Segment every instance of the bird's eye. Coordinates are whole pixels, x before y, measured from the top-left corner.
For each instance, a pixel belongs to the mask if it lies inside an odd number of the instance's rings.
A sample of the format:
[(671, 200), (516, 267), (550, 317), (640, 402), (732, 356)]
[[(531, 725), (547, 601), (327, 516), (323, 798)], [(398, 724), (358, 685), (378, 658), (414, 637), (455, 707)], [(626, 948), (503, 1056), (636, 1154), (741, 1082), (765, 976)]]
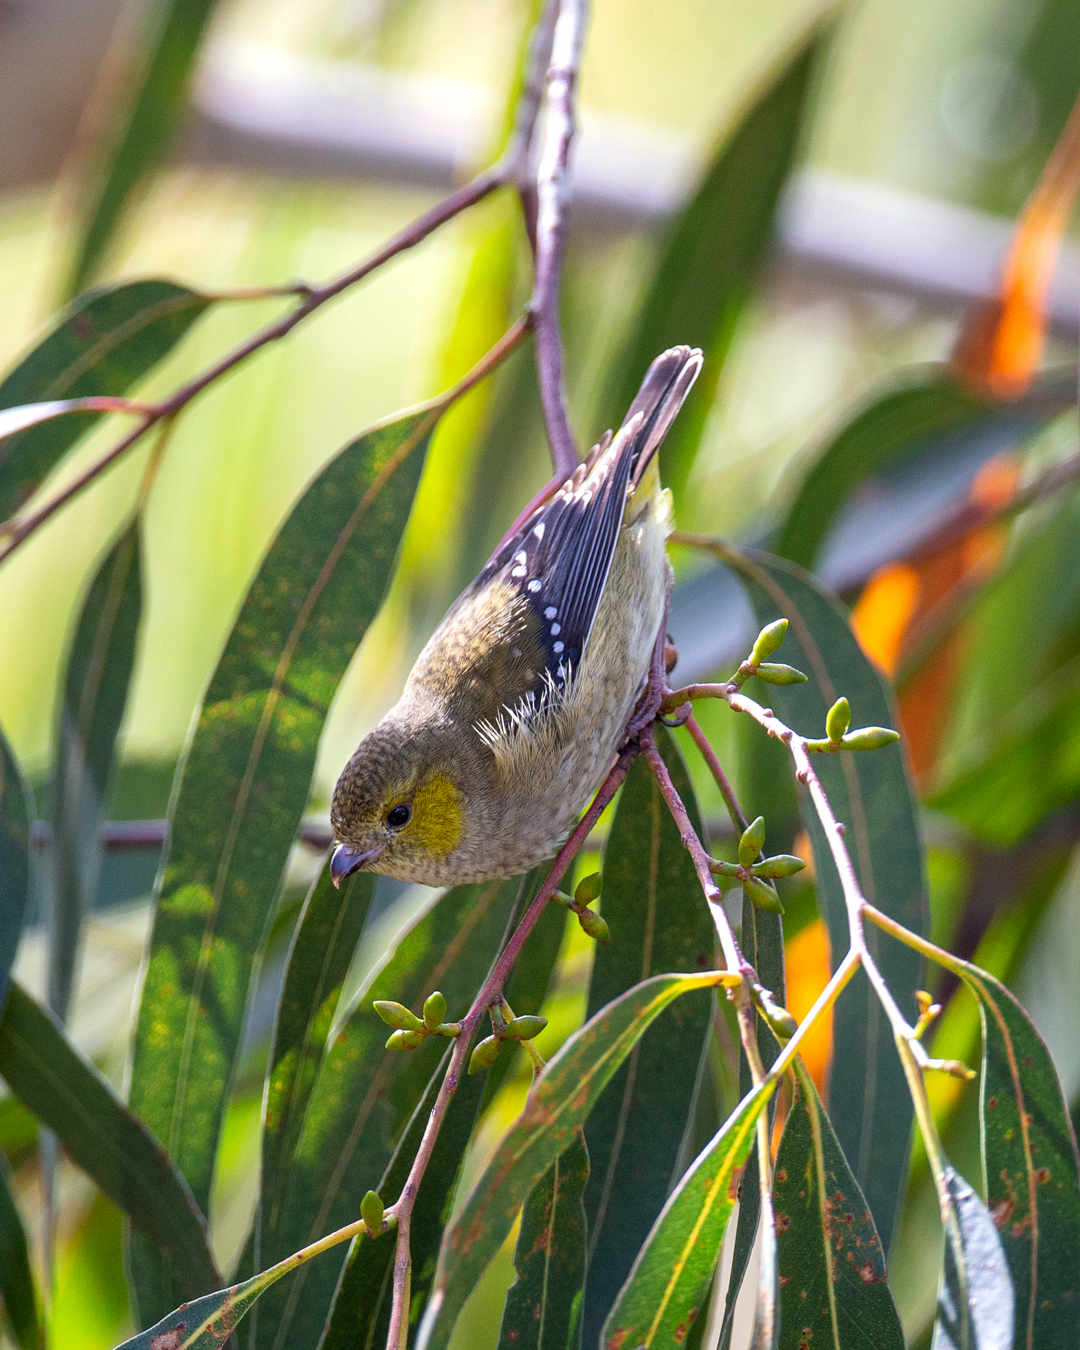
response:
[(410, 806), (405, 803), (398, 803), (387, 812), (385, 819), (386, 825), (392, 829), (399, 830), (409, 823), (412, 813)]

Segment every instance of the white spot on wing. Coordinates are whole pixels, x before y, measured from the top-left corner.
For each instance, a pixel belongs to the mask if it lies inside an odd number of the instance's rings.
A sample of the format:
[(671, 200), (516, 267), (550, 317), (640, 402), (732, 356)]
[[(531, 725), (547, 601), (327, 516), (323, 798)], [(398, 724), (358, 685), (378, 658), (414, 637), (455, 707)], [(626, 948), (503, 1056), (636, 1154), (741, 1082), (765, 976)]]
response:
[(554, 620), (557, 614), (557, 607), (550, 605), (545, 608), (544, 617), (548, 620)]
[(551, 623), (550, 632), (553, 637), (557, 637), (561, 630), (561, 626), (558, 622)]
[(531, 593), (535, 593), (540, 591), (541, 587), (541, 583), (539, 579), (534, 578), (527, 583), (527, 590)]
[(538, 540), (542, 540), (545, 532), (545, 522), (540, 522), (534, 527), (533, 532), (535, 536)]

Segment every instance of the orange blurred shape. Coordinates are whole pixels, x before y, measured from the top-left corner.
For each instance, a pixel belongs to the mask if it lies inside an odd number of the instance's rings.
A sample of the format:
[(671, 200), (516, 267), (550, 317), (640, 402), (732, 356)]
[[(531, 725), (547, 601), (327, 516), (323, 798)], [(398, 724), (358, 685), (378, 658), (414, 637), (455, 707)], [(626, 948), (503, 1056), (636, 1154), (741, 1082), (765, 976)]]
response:
[(863, 589), (853, 609), (851, 617), (853, 630), (865, 654), (891, 677), (896, 673), (904, 636), (917, 610), (921, 589), (919, 574), (915, 566), (904, 563), (887, 564), (873, 574)]
[(959, 335), (951, 360), (955, 373), (996, 398), (1013, 398), (1026, 391), (1037, 369), (1044, 342), (1046, 326), (1046, 299), (1063, 236), (1080, 184), (1080, 103), (1078, 99), (1038, 182), (1018, 220), (1004, 267), (999, 295), (974, 309)]
[[(824, 922), (818, 917), (785, 944), (786, 1001), (788, 1009), (796, 1019), (801, 1022), (827, 983), (831, 975), (829, 939)], [(802, 1043), (802, 1058), (820, 1093), (824, 1096), (825, 1082), (832, 1051), (832, 1010), (821, 1017)]]

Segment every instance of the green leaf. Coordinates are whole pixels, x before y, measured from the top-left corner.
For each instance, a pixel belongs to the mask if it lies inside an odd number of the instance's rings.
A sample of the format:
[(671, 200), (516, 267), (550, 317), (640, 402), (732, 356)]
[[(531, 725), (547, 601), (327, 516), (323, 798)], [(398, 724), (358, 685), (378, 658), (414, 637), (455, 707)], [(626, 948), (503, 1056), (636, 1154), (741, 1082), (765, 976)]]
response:
[(49, 1004), (61, 1022), (65, 1021), (72, 987), (83, 916), (92, 904), (98, 881), (100, 861), (99, 830), (105, 818), (108, 789), (133, 666), (141, 611), (141, 567), (138, 519), (131, 522), (108, 552), (91, 583), (80, 613), (68, 658), (58, 723), (54, 781), (52, 902), (50, 908), (49, 963)]
[(777, 203), (790, 171), (805, 121), (814, 70), (832, 26), (820, 21), (796, 41), (751, 100), (734, 129), (724, 134), (695, 192), (669, 232), (627, 342), (616, 360), (601, 406), (599, 424), (631, 403), (643, 372), (657, 353), (678, 342), (701, 346), (706, 358), (698, 390), (665, 440), (662, 471), (679, 507), (740, 312), (754, 287), (774, 231)]
[(82, 289), (98, 265), (130, 195), (139, 182), (162, 159), (184, 111), (187, 90), (206, 25), (215, 8), (215, 0), (169, 0), (150, 11), (157, 30), (149, 35), (139, 82), (126, 113), (125, 125), (115, 136), (107, 163), (94, 185), (93, 197), (81, 228), (75, 257), (65, 289), (68, 296)]
[(260, 1239), (263, 1226), (276, 1227), (275, 1210), (283, 1198), (288, 1171), (312, 1091), (328, 1047), (328, 1039), (345, 978), (370, 908), (375, 886), (375, 875), (363, 872), (350, 879), (339, 893), (331, 880), (328, 866), (322, 867), (305, 900), (290, 947), (284, 983), (278, 1001), (270, 1061), (264, 1095), (262, 1165), (260, 1181), (261, 1209), (256, 1224), (255, 1266), (262, 1264)]
[(56, 1133), (69, 1155), (151, 1240), (171, 1276), (191, 1287), (204, 1289), (221, 1284), (208, 1247), (203, 1216), (175, 1165), (140, 1119), (126, 1108), (103, 1078), (74, 1049), (51, 1014), (13, 982), (5, 1014), (0, 1021), (0, 1073), (13, 1092), (38, 1119)]
[[(585, 1138), (593, 1165), (585, 1195), (590, 1258), (583, 1317), (584, 1344), (595, 1345), (604, 1319), (673, 1183), (691, 1119), (713, 1007), (713, 994), (704, 990), (677, 1001), (666, 1017), (642, 1036), (601, 1096), (586, 1123)], [(602, 910), (618, 938), (595, 952), (586, 1016), (590, 1017), (635, 983), (664, 971), (704, 969), (712, 965), (715, 937), (712, 919), (701, 895), (694, 868), (646, 761), (637, 760), (622, 787), (604, 853)], [(687, 770), (671, 737), (658, 731), (657, 742), (675, 785), (699, 833), (701, 824)]]
[(753, 1144), (757, 1119), (768, 1103), (776, 1084), (770, 1080), (746, 1096), (680, 1181), (654, 1225), (604, 1325), (600, 1344), (606, 1348), (672, 1346), (683, 1340), (697, 1317), (702, 1314), (732, 1209), (736, 1202), (745, 1162)]
[(583, 1133), (578, 1129), (569, 1147), (558, 1157), (530, 1193), (524, 1205), (514, 1260), (517, 1278), (505, 1296), (498, 1350), (570, 1350), (581, 1344), (581, 1305), (586, 1267), (586, 1218), (582, 1195), (589, 1175), (589, 1157)]
[[(159, 895), (136, 1034), (131, 1094), (132, 1105), (164, 1140), (203, 1206), (209, 1194), (224, 1107), (235, 1064), (250, 982), (306, 801), (322, 725), (339, 680), (382, 599), (422, 465), (423, 452), (443, 405), (437, 404), (374, 428), (347, 446), (310, 484), (273, 541), (233, 626), (181, 764), (171, 806), (169, 847), (158, 878)], [(163, 1286), (153, 1253), (144, 1249), (131, 1259), (140, 1305), (151, 1315), (199, 1291)]]
[(781, 1350), (799, 1350), (807, 1344), (832, 1346), (837, 1350), (904, 1350), (903, 1332), (887, 1285), (884, 1253), (872, 1217), (808, 1075), (803, 1070), (798, 1076), (798, 1091), (787, 1118), (776, 1160), (773, 1191), (779, 1262)]
[[(65, 310), (56, 323), (0, 384), (0, 408), (83, 396), (123, 394), (172, 350), (211, 302), (210, 298), (169, 282), (150, 279), (84, 294)], [(64, 417), (28, 428), (0, 444), (0, 520), (14, 515), (70, 447), (98, 421), (98, 415)]]
[[(451, 1012), (467, 1008), (507, 933), (509, 919), (532, 883), (530, 878), (458, 887), (433, 900), (422, 915), (395, 943), (392, 954), (357, 997), (342, 1028), (326, 1051), (308, 1101), (303, 1125), (285, 1166), (284, 1186), (278, 1198), (264, 1192), (260, 1260), (278, 1260), (357, 1216), (360, 1197), (371, 1187), (389, 1204), (394, 1202), (404, 1178), (400, 1173), (401, 1140), (413, 1127), (414, 1113), (448, 1047), (443, 1038), (432, 1038), (415, 1050), (399, 1054), (385, 1051), (386, 1029), (370, 1007), (373, 1000), (392, 997), (415, 1008), (437, 987), (445, 994)], [(306, 1268), (257, 1310), (249, 1342), (260, 1350), (304, 1350), (319, 1343), (342, 1263), (329, 1260)], [(364, 1314), (379, 1322), (388, 1311), (376, 1302)], [(437, 1243), (441, 1223), (425, 1236)]]
[(4, 1009), (10, 985), (10, 975), (21, 933), (30, 891), (30, 834), (34, 813), (33, 802), (7, 740), (0, 730), (0, 907), (3, 917), (0, 927), (0, 1014)]
[(978, 999), (983, 1033), (980, 1115), (985, 1190), (988, 1210), (1000, 1236), (1016, 1296), (1014, 1345), (1025, 1350), (1070, 1350), (1080, 1344), (1080, 1166), (1068, 1108), (1047, 1047), (1016, 998), (994, 978), (967, 962), (957, 962), (957, 969)]
[(503, 1242), (524, 1199), (571, 1140), (588, 1115), (604, 1087), (645, 1030), (674, 999), (693, 990), (716, 986), (716, 973), (655, 976), (627, 992), (587, 1022), (566, 1043), (534, 1083), (521, 1115), (506, 1135), (443, 1242), (434, 1291), (422, 1321), (418, 1345), (427, 1349), (444, 1345), (476, 1279)]
[(948, 1164), (935, 1179), (944, 1218), (946, 1236), (944, 1274), (939, 1291), (938, 1314), (932, 1341), (932, 1350), (1011, 1350), (1013, 1346), (1014, 1294), (1000, 1238), (990, 1213), (970, 1185)]
[[(839, 1141), (866, 1196), (886, 1250), (892, 1237), (908, 1162), (912, 1106), (888, 1021), (866, 978), (860, 972), (836, 1007), (829, 1094)], [(807, 684), (769, 691), (769, 703), (789, 726), (806, 735), (823, 726), (826, 710), (843, 691), (860, 723), (896, 724), (896, 714), (886, 683), (862, 652), (840, 607), (801, 568), (764, 554), (739, 554), (730, 559), (746, 586), (759, 624), (783, 614), (791, 621), (784, 651), (812, 677)], [(926, 887), (913, 788), (899, 747), (890, 747), (871, 753), (815, 756), (815, 767), (838, 819), (847, 825), (846, 841), (864, 897), (913, 931), (925, 932)], [(801, 793), (801, 811), (813, 845), (820, 906), (828, 926), (832, 950), (837, 960), (849, 945), (847, 915), (840, 880), (816, 815)], [(903, 1004), (921, 984), (922, 960), (907, 947), (867, 931), (871, 951), (887, 983)]]
[[(467, 1075), (460, 1080), (445, 1115), (415, 1203), (410, 1246), (413, 1269), (410, 1286), (414, 1321), (424, 1304), (434, 1276), (440, 1240), (449, 1220), (461, 1166), (481, 1105), (486, 1079)], [(353, 1240), (318, 1350), (377, 1350), (386, 1343), (391, 1309), (391, 1277), (395, 1248), (393, 1236), (373, 1242), (362, 1236)], [(447, 1049), (430, 1079), (425, 1093), (420, 1097), (379, 1184), (380, 1195), (399, 1197), (416, 1153), (448, 1066), (451, 1050)]]
[(45, 1331), (41, 1316), (41, 1306), (30, 1265), (29, 1249), (25, 1231), (11, 1192), (11, 1176), (4, 1157), (0, 1152), (0, 1313), (4, 1313), (14, 1339), (20, 1350), (43, 1350), (46, 1344)]
[[(759, 1226), (761, 1201), (757, 1153), (751, 1152), (743, 1175), (731, 1266), (725, 1298), (725, 1308), (718, 1345), (723, 1350), (730, 1345), (739, 1293), (753, 1250)], [(741, 943), (743, 954), (755, 970), (761, 982), (781, 1004), (785, 998), (784, 950), (782, 922), (779, 914), (758, 909), (744, 894), (742, 906)], [(758, 1018), (757, 1023), (758, 1048), (764, 1063), (768, 1064), (776, 1054), (776, 1040), (769, 1028)], [(746, 1096), (752, 1088), (751, 1073), (743, 1055), (740, 1059), (739, 1084), (741, 1093)], [(758, 1303), (760, 1307), (768, 1292), (759, 1283)]]
[(986, 458), (1027, 435), (1075, 401), (1075, 375), (1067, 383), (1056, 376), (1017, 401), (991, 402), (978, 396), (947, 375), (934, 370), (903, 387), (887, 391), (861, 410), (813, 457), (784, 520), (774, 551), (806, 568), (812, 566), (840, 510), (869, 475), (899, 463), (932, 458), (938, 463), (959, 456), (969, 458), (974, 448), (983, 446)]

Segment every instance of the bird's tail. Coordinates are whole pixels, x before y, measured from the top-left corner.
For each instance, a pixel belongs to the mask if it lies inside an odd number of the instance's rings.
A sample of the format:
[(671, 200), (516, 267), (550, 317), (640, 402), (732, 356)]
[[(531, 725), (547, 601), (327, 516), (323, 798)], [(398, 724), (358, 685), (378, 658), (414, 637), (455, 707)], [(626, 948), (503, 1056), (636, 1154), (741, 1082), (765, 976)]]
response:
[(629, 433), (635, 440), (630, 476), (631, 487), (636, 491), (640, 488), (658, 450), (701, 370), (703, 359), (701, 350), (683, 345), (671, 348), (656, 358), (648, 368), (638, 392), (625, 417), (616, 440)]

